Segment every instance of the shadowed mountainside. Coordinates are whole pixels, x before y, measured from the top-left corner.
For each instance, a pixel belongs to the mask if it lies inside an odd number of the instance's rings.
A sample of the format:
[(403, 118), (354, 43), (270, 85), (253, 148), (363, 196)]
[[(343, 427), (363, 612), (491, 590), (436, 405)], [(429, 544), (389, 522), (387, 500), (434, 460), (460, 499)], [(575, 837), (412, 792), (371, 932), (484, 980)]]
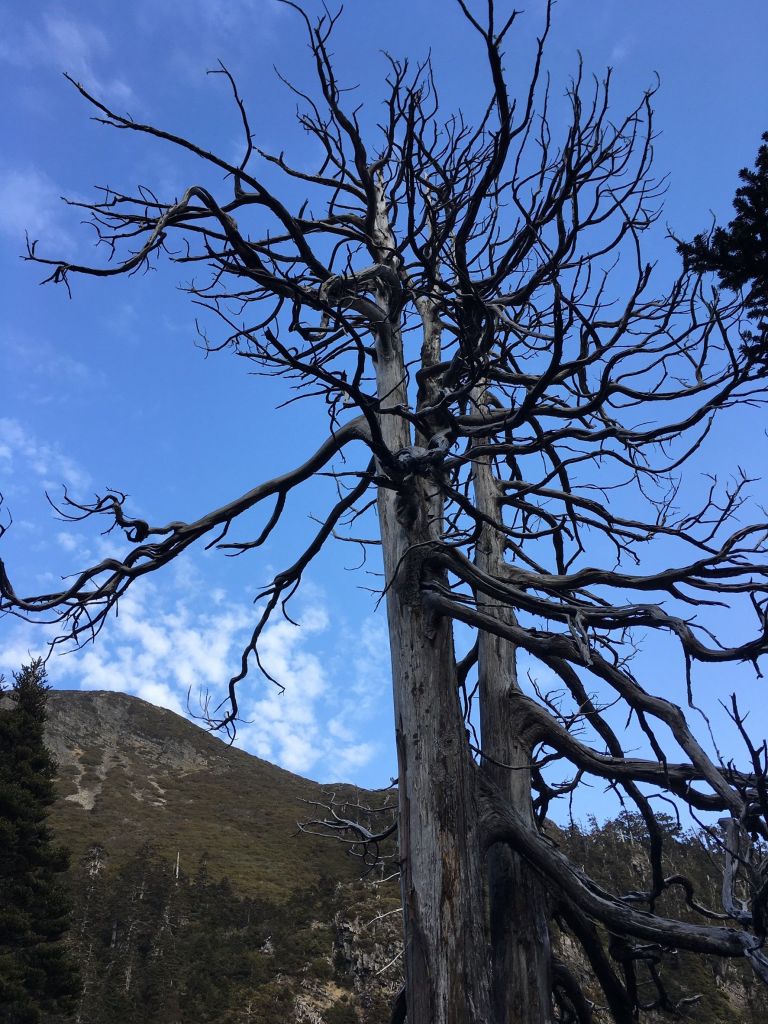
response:
[[(46, 739), (59, 764), (58, 797), (50, 818), (57, 837), (73, 854), (68, 880), (74, 904), (71, 938), (85, 984), (74, 1024), (262, 1024), (283, 1021), (301, 1024), (385, 1024), (400, 978), (400, 919), (398, 886), (377, 874), (361, 880), (361, 861), (348, 857), (342, 843), (297, 832), (296, 820), (313, 816), (303, 801), (324, 801), (330, 792), (355, 804), (379, 804), (385, 796), (342, 785), (323, 787), (232, 747), (182, 717), (133, 697), (113, 692), (50, 691)], [(697, 1020), (698, 1024), (753, 1024), (768, 1019), (768, 1001), (744, 965), (674, 954), (655, 966), (678, 1013), (643, 1013), (643, 1024), (679, 1019)], [(548, 825), (549, 835), (611, 891), (625, 892), (648, 885), (649, 870), (642, 823), (627, 814), (617, 821), (564, 830)], [(706, 903), (718, 906), (721, 864), (718, 851), (702, 837), (683, 833), (670, 817), (666, 825), (669, 871), (685, 870)], [(581, 973), (587, 991), (597, 992), (572, 937), (555, 929), (555, 948)], [(686, 916), (680, 892), (669, 891), (670, 911)], [(608, 1013), (597, 1004), (594, 1024), (608, 1024)], [(639, 979), (650, 1000), (656, 987)]]
[[(52, 691), (50, 695), (46, 740), (59, 765), (58, 800), (50, 820), (60, 840), (69, 847), (76, 863), (94, 843), (105, 846), (116, 863), (133, 854), (143, 843), (150, 842), (159, 855), (175, 859), (188, 871), (206, 853), (211, 877), (227, 877), (244, 894), (282, 898), (328, 874), (340, 881), (358, 877), (358, 868), (337, 844), (306, 835), (295, 837), (297, 820), (310, 816), (302, 800), (320, 800), (327, 789), (233, 747), (175, 713), (154, 706), (138, 698), (114, 692)], [(340, 793), (355, 793), (351, 786), (330, 787)]]

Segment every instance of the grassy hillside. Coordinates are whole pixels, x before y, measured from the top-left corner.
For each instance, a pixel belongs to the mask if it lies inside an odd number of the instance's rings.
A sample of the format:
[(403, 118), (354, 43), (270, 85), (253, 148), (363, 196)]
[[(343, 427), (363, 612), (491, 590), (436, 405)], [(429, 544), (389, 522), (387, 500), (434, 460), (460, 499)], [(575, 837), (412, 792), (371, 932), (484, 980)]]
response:
[[(314, 814), (304, 801), (324, 801), (328, 790), (234, 748), (175, 714), (122, 694), (52, 691), (46, 740), (60, 763), (57, 801), (51, 823), (73, 854), (68, 883), (74, 899), (72, 940), (86, 986), (73, 1024), (291, 1024), (386, 1024), (390, 1002), (400, 983), (401, 934), (396, 883), (360, 878), (361, 865), (337, 842), (297, 832), (296, 822)], [(656, 970), (669, 996), (668, 1012), (642, 1014), (643, 1024), (684, 1018), (702, 1024), (754, 1024), (768, 1019), (768, 1000), (746, 967), (688, 955), (657, 957), (653, 950), (637, 971), (640, 995), (650, 999), (656, 994), (648, 970)], [(624, 892), (648, 886), (648, 861), (641, 823), (625, 815), (618, 821), (563, 831), (551, 828), (552, 838), (612, 892)], [(717, 908), (720, 882), (719, 852), (700, 837), (685, 834), (669, 819), (666, 872), (682, 870), (694, 880), (700, 899)], [(610, 1022), (576, 945), (566, 932), (555, 933), (555, 948), (575, 965), (595, 1002), (595, 1024)], [(337, 798), (370, 805), (385, 798), (341, 785), (332, 787)], [(679, 890), (669, 890), (658, 909), (683, 918), (688, 913)], [(621, 944), (610, 943), (621, 974)]]
[[(77, 863), (95, 843), (109, 850), (111, 862), (120, 865), (132, 857), (147, 842), (162, 856), (175, 862), (178, 853), (182, 869), (190, 873), (205, 854), (211, 878), (228, 877), (240, 893), (281, 899), (316, 882), (324, 874), (339, 880), (353, 880), (357, 869), (337, 844), (297, 833), (297, 821), (312, 816), (303, 801), (323, 799), (324, 788), (237, 749), (172, 712), (155, 707), (135, 697), (109, 692), (51, 691), (47, 742), (59, 763), (58, 798), (51, 823)], [(340, 786), (333, 790), (353, 794), (353, 788)]]
[[(59, 764), (58, 797), (50, 819), (58, 840), (69, 846), (73, 858), (67, 881), (75, 903), (71, 936), (85, 983), (75, 1024), (271, 1024), (275, 1021), (321, 1021), (325, 1024), (377, 1024), (387, 1018), (386, 1008), (398, 983), (398, 924), (391, 916), (369, 925), (369, 920), (398, 907), (396, 888), (360, 883), (360, 865), (336, 842), (298, 832), (297, 822), (314, 814), (304, 801), (324, 801), (329, 790), (241, 751), (177, 715), (135, 698), (112, 692), (51, 691), (46, 739)], [(360, 794), (352, 786), (337, 785), (332, 793), (358, 801)], [(394, 969), (378, 972), (390, 960)]]

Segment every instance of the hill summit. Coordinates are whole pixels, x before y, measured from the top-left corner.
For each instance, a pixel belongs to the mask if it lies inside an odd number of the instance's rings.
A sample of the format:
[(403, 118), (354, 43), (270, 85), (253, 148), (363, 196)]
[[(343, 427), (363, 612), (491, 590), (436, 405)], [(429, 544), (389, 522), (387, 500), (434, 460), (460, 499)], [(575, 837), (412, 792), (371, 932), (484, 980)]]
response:
[[(356, 870), (338, 844), (312, 836), (297, 835), (297, 820), (308, 817), (305, 801), (321, 801), (328, 789), (236, 748), (179, 715), (116, 691), (50, 691), (46, 740), (59, 765), (58, 802), (51, 820), (60, 838), (78, 859), (94, 841), (101, 843), (118, 862), (149, 841), (157, 852), (190, 869), (205, 853), (211, 877), (228, 877), (244, 894), (283, 897), (323, 875), (352, 881)], [(338, 785), (331, 789), (353, 794), (353, 787)]]
[[(341, 785), (322, 787), (231, 746), (181, 716), (131, 696), (112, 692), (50, 691), (46, 740), (59, 765), (58, 797), (50, 818), (58, 839), (73, 851), (68, 883), (75, 904), (71, 937), (85, 985), (73, 1024), (293, 1024), (385, 1024), (400, 981), (401, 940), (398, 886), (378, 871), (361, 878), (364, 865), (340, 842), (298, 831), (297, 821), (315, 816), (311, 802), (347, 801), (357, 808), (380, 804), (384, 796)], [(681, 1017), (696, 1018), (698, 1024), (749, 1024), (768, 1019), (766, 994), (744, 966), (685, 954), (653, 963)], [(647, 884), (648, 866), (642, 822), (626, 814), (616, 821), (564, 829), (547, 826), (553, 840), (611, 892), (627, 892)], [(718, 906), (720, 880), (717, 850), (668, 819), (669, 871), (684, 870), (708, 904)], [(589, 972), (572, 937), (555, 929), (555, 948), (580, 972), (587, 991), (592, 989)], [(594, 1024), (610, 1024), (606, 1008), (594, 1005)], [(671, 1019), (654, 1011), (641, 1016), (645, 1024)], [(673, 906), (669, 911), (685, 915), (685, 906)], [(663, 899), (680, 900), (672, 891)]]
[[(339, 842), (298, 832), (297, 820), (313, 816), (305, 801), (325, 801), (329, 790), (231, 746), (181, 716), (115, 691), (50, 691), (46, 740), (59, 765), (58, 798), (50, 819), (57, 836), (73, 853), (68, 882), (74, 901), (72, 937), (85, 985), (75, 1024), (224, 1024), (293, 1021), (315, 1024), (376, 1024), (387, 1019), (387, 1007), (399, 982), (398, 894), (393, 882), (379, 885), (360, 881), (361, 867)], [(372, 795), (341, 784), (331, 788), (336, 797), (365, 802)]]

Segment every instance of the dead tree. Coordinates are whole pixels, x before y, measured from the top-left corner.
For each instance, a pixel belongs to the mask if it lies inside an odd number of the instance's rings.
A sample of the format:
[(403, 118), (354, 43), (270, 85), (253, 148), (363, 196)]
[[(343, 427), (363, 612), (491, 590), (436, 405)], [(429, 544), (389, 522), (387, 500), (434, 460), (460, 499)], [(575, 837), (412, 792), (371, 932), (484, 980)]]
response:
[[(658, 215), (659, 183), (652, 178), (652, 93), (619, 119), (608, 112), (609, 78), (593, 82), (578, 69), (567, 93), (568, 123), (552, 119), (543, 64), (549, 12), (531, 66), (530, 87), (516, 101), (509, 93), (502, 54), (517, 15), (500, 16), (493, 2), (456, 1), (487, 65), (491, 95), (479, 125), (441, 111), (432, 67), (390, 58), (379, 132), (365, 132), (340, 83), (328, 50), (336, 14), (312, 21), (298, 4), (285, 0), (306, 28), (316, 73), (316, 92), (299, 96), (301, 127), (319, 142), (323, 161), (312, 173), (255, 147), (244, 102), (224, 66), (244, 134), (242, 161), (233, 163), (171, 132), (121, 116), (74, 82), (104, 125), (181, 149), (224, 177), (219, 191), (193, 183), (179, 199), (109, 188), (83, 206), (112, 258), (91, 267), (46, 258), (31, 244), (28, 258), (49, 270), (48, 280), (69, 286), (80, 274), (119, 278), (163, 258), (211, 274), (191, 291), (225, 326), (210, 346), (230, 346), (254, 371), (281, 376), (328, 410), (328, 437), (302, 463), (193, 521), (156, 524), (130, 516), (123, 494), (112, 491), (87, 504), (66, 495), (63, 510), (72, 518), (94, 517), (123, 533), (126, 555), (86, 568), (60, 592), (22, 598), (1, 570), (2, 610), (30, 619), (58, 622), (69, 641), (90, 640), (132, 584), (163, 567), (196, 542), (243, 554), (264, 544), (302, 483), (317, 473), (336, 473), (340, 496), (304, 548), (261, 594), (262, 608), (217, 724), (226, 729), (237, 720), (237, 688), (258, 658), (261, 632), (297, 590), (316, 553), (344, 528), (376, 515), (384, 567), (399, 766), (398, 821), (405, 941), (406, 991), (393, 1014), (414, 1024), (521, 1024), (590, 1019), (591, 1009), (574, 975), (550, 957), (550, 922), (555, 918), (581, 944), (617, 1023), (635, 1020), (638, 972), (648, 945), (747, 959), (764, 981), (767, 883), (758, 840), (768, 834), (765, 744), (750, 741), (737, 703), (731, 712), (745, 739), (746, 764), (721, 763), (691, 726), (697, 664), (757, 663), (768, 647), (766, 523), (737, 524), (747, 476), (713, 486), (698, 508), (678, 509), (685, 461), (704, 444), (713, 418), (765, 396), (764, 368), (738, 345), (739, 307), (723, 305), (692, 270), (662, 289), (641, 253), (642, 235)], [(588, 781), (603, 780), (642, 815), (648, 831), (653, 880), (647, 893), (609, 894), (566, 859), (545, 828), (548, 805)], [(664, 876), (656, 794), (726, 820), (727, 871), (722, 909), (707, 909), (691, 894), (692, 921), (657, 914), (659, 895), (688, 881)], [(680, 657), (663, 679), (642, 677), (633, 663), (637, 632), (674, 638)], [(307, 196), (298, 210), (258, 178), (257, 155)], [(646, 741), (646, 754), (627, 752), (614, 708), (620, 705)], [(253, 538), (229, 539), (240, 516), (265, 504), (264, 528)], [(520, 655), (558, 681), (548, 690), (518, 675)], [(469, 652), (454, 649), (456, 621), (475, 633)]]

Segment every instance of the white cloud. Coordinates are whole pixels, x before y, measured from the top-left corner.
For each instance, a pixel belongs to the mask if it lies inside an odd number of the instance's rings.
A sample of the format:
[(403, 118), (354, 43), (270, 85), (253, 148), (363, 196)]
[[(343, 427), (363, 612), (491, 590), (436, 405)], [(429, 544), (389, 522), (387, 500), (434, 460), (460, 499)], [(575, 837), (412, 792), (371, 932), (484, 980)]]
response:
[(334, 772), (339, 778), (343, 778), (347, 775), (369, 764), (378, 751), (378, 747), (375, 743), (363, 742), (364, 743), (353, 744), (339, 749), (332, 761)]
[(7, 683), (12, 677), (12, 673), (19, 670), (21, 666), (38, 657), (45, 657), (48, 652), (48, 645), (55, 635), (55, 627), (47, 625), (34, 625), (22, 620), (5, 617), (0, 617), (0, 675), (4, 675)]
[(359, 635), (356, 639), (355, 648), (357, 654), (355, 661), (357, 676), (356, 690), (360, 695), (374, 693), (378, 688), (383, 678), (388, 681), (391, 669), (389, 640), (384, 613), (376, 617), (365, 620)]
[[(227, 36), (235, 30), (246, 30), (250, 33), (272, 34), (273, 24), (279, 17), (287, 15), (286, 8), (276, 0), (166, 0), (164, 7), (166, 17), (171, 14), (175, 23), (182, 21), (188, 26), (194, 26), (198, 37), (213, 34), (217, 36)], [(145, 0), (142, 12), (147, 23), (156, 26), (158, 14), (157, 7), (153, 0)], [(205, 26), (205, 32), (200, 32), (200, 25)]]
[(272, 685), (261, 698), (246, 704), (244, 717), (259, 725), (259, 735), (251, 725), (246, 734), (255, 745), (260, 756), (277, 761), (292, 771), (303, 773), (313, 770), (328, 752), (331, 737), (326, 734), (319, 717), (321, 703), (329, 684), (320, 658), (306, 647), (308, 638), (327, 629), (328, 619), (325, 609), (315, 605), (307, 608), (302, 618), (302, 628), (283, 620), (266, 627), (259, 646), (260, 658), (265, 669), (284, 689)]
[(327, 725), (328, 731), (331, 736), (343, 741), (350, 741), (354, 735), (341, 717), (335, 717), (330, 719)]
[[(188, 716), (188, 694), (194, 710), (198, 695), (210, 691), (213, 704), (226, 693), (226, 683), (236, 667), (255, 620), (251, 606), (234, 604), (220, 588), (211, 602), (204, 580), (194, 570), (168, 575), (169, 590), (163, 591), (154, 581), (143, 581), (120, 600), (118, 616), (110, 620), (92, 645), (51, 661), (48, 669), (55, 685), (129, 693)], [(339, 658), (326, 656), (322, 645), (333, 644), (330, 615), (320, 593), (310, 586), (299, 615), (300, 626), (279, 618), (265, 628), (258, 648), (263, 666), (285, 690), (262, 676), (255, 667), (239, 688), (240, 722), (236, 745), (292, 771), (328, 780), (347, 779), (372, 761), (380, 747), (360, 733), (366, 726), (357, 698), (344, 699), (339, 695), (354, 692), (356, 662), (347, 664), (347, 679), (337, 679)], [(27, 631), (11, 648), (10, 670), (29, 658), (25, 644), (31, 634)], [(334, 679), (329, 678), (327, 665), (334, 664)], [(362, 652), (367, 639), (358, 645)]]
[(66, 675), (77, 675), (80, 689), (89, 690), (103, 690), (130, 693), (158, 706), (170, 709), (180, 714), (184, 713), (183, 696), (165, 681), (151, 676), (151, 660), (143, 658), (130, 646), (124, 645), (114, 649), (110, 656), (98, 647), (92, 647), (80, 654), (66, 657)]
[[(389, 707), (389, 655), (384, 624), (380, 619), (366, 620), (358, 634), (342, 631), (336, 653), (323, 657), (307, 648), (313, 634), (322, 634), (330, 627), (330, 620), (320, 594), (312, 594), (316, 599), (303, 611), (300, 629), (282, 620), (267, 628), (259, 648), (265, 668), (286, 689), (282, 693), (276, 688), (247, 706), (245, 716), (253, 722), (246, 727), (245, 746), (266, 759), (277, 760), (292, 771), (321, 775), (326, 781), (344, 779), (370, 763), (380, 751), (378, 743), (368, 740), (361, 742), (359, 736), (381, 712), (383, 701)], [(357, 652), (350, 658), (349, 650)]]
[(13, 672), (18, 672), (22, 665), (27, 664), (37, 657), (46, 656), (45, 643), (41, 644), (41, 637), (37, 632), (33, 636), (25, 631), (18, 631), (12, 636), (4, 639), (0, 653), (0, 673), (4, 678), (6, 685), (10, 683)]
[(617, 40), (611, 49), (610, 56), (610, 63), (614, 67), (624, 62), (631, 54), (634, 48), (634, 44), (635, 40), (632, 36), (628, 36), (621, 39)]
[(56, 540), (63, 550), (69, 553), (76, 551), (80, 546), (76, 537), (72, 534), (65, 531), (59, 531), (56, 536)]
[(208, 687), (220, 689), (230, 674), (233, 660), (242, 641), (243, 628), (248, 622), (247, 613), (227, 608), (214, 615), (200, 614), (195, 616), (186, 606), (174, 605), (169, 610), (154, 584), (146, 582), (124, 596), (120, 602), (117, 616), (108, 622), (94, 644), (55, 660), (56, 682), (64, 681), (75, 688), (111, 690), (130, 693), (179, 713), (185, 713), (187, 690)]
[(31, 241), (44, 237), (46, 244), (64, 256), (71, 256), (75, 248), (75, 242), (64, 226), (62, 216), (64, 209), (60, 191), (45, 173), (32, 166), (18, 167), (0, 165), (0, 233), (9, 238), (18, 249), (21, 256), (25, 245), (25, 232)]
[(114, 64), (114, 57), (106, 35), (94, 25), (55, 11), (47, 11), (35, 24), (27, 17), (3, 25), (4, 37), (0, 45), (0, 59), (19, 67), (42, 66), (58, 71), (67, 72), (100, 97), (124, 102), (133, 98), (132, 90), (125, 80), (108, 72), (104, 75), (97, 72), (97, 65)]
[[(31, 397), (35, 404), (66, 403), (67, 388), (61, 386), (64, 381), (78, 388), (104, 386), (107, 376), (99, 369), (74, 358), (61, 350), (48, 338), (37, 335), (32, 336), (22, 329), (15, 329), (10, 325), (4, 325), (0, 355), (3, 364), (1, 372), (7, 372), (21, 381), (27, 381), (32, 377), (41, 377), (46, 389), (33, 392)], [(0, 209), (0, 231), (3, 230), (3, 213)], [(18, 239), (15, 227), (8, 232)], [(56, 382), (60, 387), (51, 388), (51, 381)], [(48, 229), (44, 228), (40, 231), (43, 238)], [(0, 189), (2, 189), (2, 172), (0, 168)]]
[(39, 478), (47, 490), (65, 484), (81, 494), (91, 486), (91, 477), (77, 462), (63, 452), (55, 441), (39, 439), (16, 419), (0, 417), (0, 474), (22, 478), (31, 474)]

